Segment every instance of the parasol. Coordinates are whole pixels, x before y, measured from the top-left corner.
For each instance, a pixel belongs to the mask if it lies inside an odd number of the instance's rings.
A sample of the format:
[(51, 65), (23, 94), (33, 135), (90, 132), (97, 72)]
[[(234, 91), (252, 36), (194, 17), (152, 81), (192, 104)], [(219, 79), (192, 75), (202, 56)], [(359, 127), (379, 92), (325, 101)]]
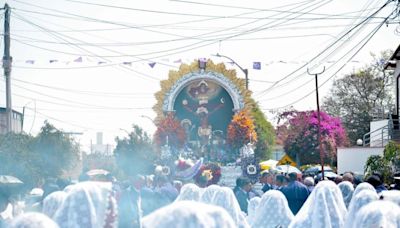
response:
[(274, 160), (270, 159), (266, 161), (264, 161), (259, 163), (261, 170), (265, 170), (274, 169), (279, 161)]
[(8, 175), (0, 175), (0, 186), (7, 186), (20, 185), (24, 183), (19, 179), (16, 177)]
[(294, 173), (292, 172), (299, 174), (301, 174), (301, 171), (297, 168), (293, 166), (287, 165), (278, 165), (280, 166), (276, 166), (274, 170), (279, 172), (282, 173), (287, 173), (285, 174)]
[(106, 170), (102, 169), (94, 169), (90, 170), (86, 173), (89, 177), (98, 176), (105, 176), (109, 174), (110, 172)]
[(8, 175), (0, 175), (0, 193), (3, 194), (8, 197), (12, 195), (17, 194), (21, 191), (21, 187), (24, 183), (19, 179), (16, 177)]

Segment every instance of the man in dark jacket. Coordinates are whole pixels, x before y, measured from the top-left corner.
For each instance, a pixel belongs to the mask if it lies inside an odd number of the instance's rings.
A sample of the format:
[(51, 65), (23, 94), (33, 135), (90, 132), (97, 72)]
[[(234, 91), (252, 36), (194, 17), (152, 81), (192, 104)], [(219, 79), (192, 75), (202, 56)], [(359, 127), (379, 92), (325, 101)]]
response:
[(310, 193), (308, 189), (305, 185), (298, 181), (297, 180), (297, 174), (295, 173), (290, 173), (289, 176), (289, 181), (288, 185), (280, 189), (282, 192), (286, 197), (288, 201), (289, 207), (293, 213), (295, 215), (296, 215), (308, 197)]
[(249, 192), (251, 189), (251, 183), (249, 179), (245, 177), (239, 177), (237, 181), (236, 180), (237, 185), (235, 188), (236, 190), (235, 195), (238, 202), (241, 210), (246, 213), (247, 213), (247, 209), (249, 200)]
[(269, 190), (275, 189), (275, 186), (273, 186), (273, 180), (274, 178), (272, 174), (267, 170), (265, 170), (261, 172), (260, 183), (263, 184), (262, 190), (263, 192), (264, 193)]

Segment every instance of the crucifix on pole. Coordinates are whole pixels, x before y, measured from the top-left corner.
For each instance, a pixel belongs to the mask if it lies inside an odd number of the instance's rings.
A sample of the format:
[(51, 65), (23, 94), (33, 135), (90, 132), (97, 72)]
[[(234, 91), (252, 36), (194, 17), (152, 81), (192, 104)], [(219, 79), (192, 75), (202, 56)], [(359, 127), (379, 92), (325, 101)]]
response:
[(318, 74), (322, 74), (325, 70), (325, 65), (323, 69), (321, 72), (315, 73), (313, 74), (309, 72), (309, 69), (307, 69), (307, 73), (310, 75), (314, 75), (315, 77), (316, 93), (317, 109), (318, 127), (318, 136), (317, 134), (318, 140), (318, 146), (320, 157), (321, 168), (322, 180), (324, 180), (324, 152), (322, 147), (321, 136), (321, 129), (320, 110), (319, 102), (318, 83)]

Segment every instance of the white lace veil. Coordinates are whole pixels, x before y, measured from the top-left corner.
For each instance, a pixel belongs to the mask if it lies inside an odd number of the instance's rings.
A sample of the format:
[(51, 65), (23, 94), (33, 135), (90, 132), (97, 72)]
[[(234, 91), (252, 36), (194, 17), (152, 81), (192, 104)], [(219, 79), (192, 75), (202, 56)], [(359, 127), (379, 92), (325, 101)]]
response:
[(341, 191), (334, 182), (330, 181), (320, 181), (310, 195), (300, 210), (292, 221), (289, 227), (294, 228), (318, 228), (322, 227), (327, 228), (329, 227), (334, 228), (338, 228), (343, 227), (345, 218), (347, 211), (346, 207), (343, 201)]
[(380, 228), (378, 227), (393, 228), (400, 227), (400, 207), (393, 203), (389, 201), (383, 201), (379, 200), (370, 203), (363, 207), (361, 209), (356, 215), (354, 223), (352, 227), (357, 228), (361, 227), (364, 228)]
[(381, 197), (381, 199), (385, 200), (390, 201), (400, 206), (400, 191), (398, 190), (392, 190), (388, 191), (383, 191), (380, 193)]
[(348, 213), (346, 217), (345, 226), (345, 228), (351, 228), (353, 225), (356, 214), (359, 212), (362, 207), (370, 203), (371, 202), (378, 200), (378, 196), (376, 192), (377, 191), (371, 191), (367, 189), (363, 189), (365, 190), (360, 191), (357, 195), (353, 197), (350, 204), (348, 209)]
[(116, 227), (117, 223), (117, 219), (116, 214), (117, 212), (115, 199), (112, 195), (112, 187), (111, 183), (101, 182), (87, 181), (76, 184), (72, 187), (59, 210), (55, 213), (54, 219), (61, 228), (74, 228), (78, 227), (93, 228), (101, 228), (107, 225), (110, 227)]
[(229, 228), (236, 227), (234, 222), (226, 211), (219, 207), (198, 202), (190, 201), (179, 201), (157, 210), (154, 212), (146, 216), (142, 220), (142, 227), (145, 228), (212, 228)]
[(223, 208), (229, 213), (238, 227), (248, 227), (248, 225), (244, 215), (241, 210), (238, 202), (235, 195), (234, 196), (233, 190), (227, 187), (220, 187), (216, 192), (212, 201), (211, 204), (222, 207)]
[(215, 194), (221, 187), (217, 185), (211, 185), (206, 188), (205, 189), (202, 195), (201, 194), (200, 202), (207, 203), (205, 204), (210, 204), (212, 201), (215, 195)]
[(47, 216), (41, 213), (33, 212), (29, 212), (20, 215), (13, 220), (9, 226), (9, 228), (43, 228), (41, 227), (50, 228), (59, 228), (59, 226), (52, 220)]
[(181, 189), (181, 191), (180, 193), (175, 201), (191, 200), (192, 201), (200, 201), (201, 193), (201, 189), (196, 185), (191, 183), (187, 183), (189, 184), (185, 184)]
[(56, 191), (46, 196), (47, 197), (43, 200), (42, 213), (52, 218), (56, 212), (60, 207), (64, 201), (67, 195), (67, 193), (63, 191)]
[(266, 228), (272, 228), (279, 227), (284, 228), (288, 227), (294, 216), (289, 207), (288, 202), (286, 198), (281, 191), (274, 190), (270, 190), (263, 194), (260, 204), (257, 210), (253, 221), (250, 225), (255, 228), (261, 227)]
[(352, 197), (353, 196), (354, 188), (352, 183), (348, 181), (344, 181), (340, 183), (339, 182), (338, 186), (342, 193), (343, 199), (346, 206), (346, 208), (348, 208)]
[(247, 221), (250, 225), (254, 219), (254, 217), (257, 211), (257, 209), (261, 201), (261, 198), (259, 197), (252, 197), (254, 198), (250, 199), (248, 206), (248, 210)]
[(362, 182), (364, 183), (360, 183), (359, 186), (358, 184), (353, 193), (353, 197), (357, 195), (357, 194), (363, 190), (371, 190), (375, 192), (376, 192), (375, 188), (370, 184), (366, 182)]

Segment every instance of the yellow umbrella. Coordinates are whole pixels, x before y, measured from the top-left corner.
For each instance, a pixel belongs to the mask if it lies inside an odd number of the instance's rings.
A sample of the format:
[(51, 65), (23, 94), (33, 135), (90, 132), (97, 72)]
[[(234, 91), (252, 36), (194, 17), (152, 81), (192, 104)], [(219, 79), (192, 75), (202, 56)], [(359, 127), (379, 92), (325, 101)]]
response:
[(261, 170), (267, 170), (275, 168), (278, 162), (278, 161), (270, 159), (271, 160), (264, 161), (259, 163)]

